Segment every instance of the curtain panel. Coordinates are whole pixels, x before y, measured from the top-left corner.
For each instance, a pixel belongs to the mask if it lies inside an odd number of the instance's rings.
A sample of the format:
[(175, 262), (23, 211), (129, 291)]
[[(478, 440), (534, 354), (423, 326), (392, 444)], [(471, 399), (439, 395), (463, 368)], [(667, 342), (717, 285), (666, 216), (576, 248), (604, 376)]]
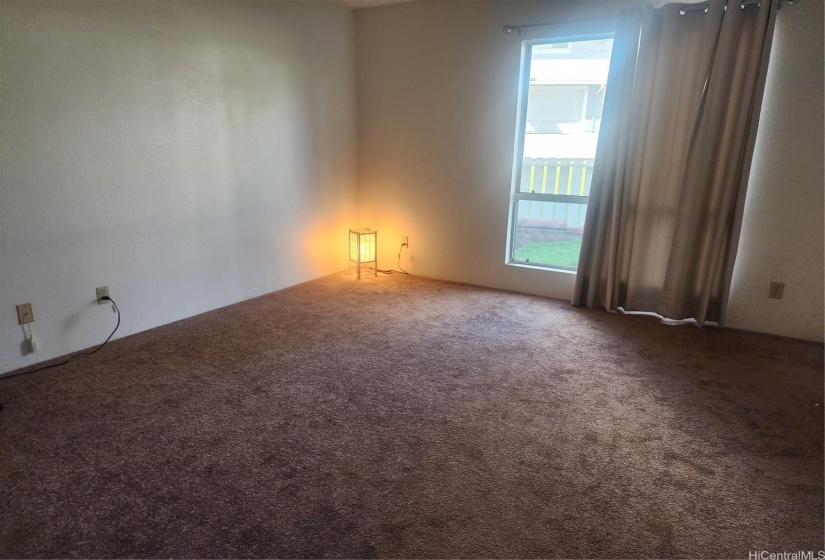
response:
[(693, 318), (702, 324), (711, 321), (723, 324), (744, 205), (776, 15), (779, 0), (763, 0), (760, 6), (710, 0), (706, 10), (681, 11), (683, 4), (670, 4), (658, 9), (638, 8), (623, 11), (617, 26), (607, 92), (573, 300), (575, 305), (602, 306), (609, 310), (650, 311), (672, 319)]

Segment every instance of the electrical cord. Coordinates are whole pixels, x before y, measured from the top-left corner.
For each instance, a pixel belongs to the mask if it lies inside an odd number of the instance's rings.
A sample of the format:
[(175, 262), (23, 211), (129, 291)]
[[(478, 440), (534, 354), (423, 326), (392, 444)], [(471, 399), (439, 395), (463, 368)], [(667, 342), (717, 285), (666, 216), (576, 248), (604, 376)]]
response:
[[(104, 347), (109, 341), (118, 329), (121, 321), (121, 315), (118, 307), (114, 300), (108, 296), (102, 296), (101, 300), (111, 301), (114, 310), (117, 314), (117, 323), (114, 329), (102, 344), (101, 344), (92, 350), (78, 353), (61, 362), (43, 366), (34, 370), (28, 371), (22, 371), (12, 375), (8, 375), (0, 377), (0, 380), (21, 375), (35, 373), (47, 369), (60, 366), (65, 364), (80, 356), (90, 355), (95, 353)], [(0, 410), (2, 410), (2, 405), (0, 405)]]
[(399, 247), (397, 266), (399, 270), (388, 269), (384, 270), (376, 268), (376, 271), (385, 274), (399, 273), (409, 275), (409, 273), (402, 268), (400, 263), (401, 255), (401, 251), (407, 246), (406, 242)]

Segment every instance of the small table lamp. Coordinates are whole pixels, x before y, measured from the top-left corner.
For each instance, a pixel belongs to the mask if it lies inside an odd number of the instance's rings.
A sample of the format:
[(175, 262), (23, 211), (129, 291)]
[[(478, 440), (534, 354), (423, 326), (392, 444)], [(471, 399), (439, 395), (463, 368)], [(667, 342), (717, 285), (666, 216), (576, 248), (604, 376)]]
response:
[(360, 230), (349, 230), (350, 250), (350, 254), (349, 258), (350, 270), (353, 262), (356, 266), (357, 279), (361, 279), (361, 264), (367, 265), (372, 264), (372, 268), (376, 277), (377, 275), (377, 231), (368, 229)]

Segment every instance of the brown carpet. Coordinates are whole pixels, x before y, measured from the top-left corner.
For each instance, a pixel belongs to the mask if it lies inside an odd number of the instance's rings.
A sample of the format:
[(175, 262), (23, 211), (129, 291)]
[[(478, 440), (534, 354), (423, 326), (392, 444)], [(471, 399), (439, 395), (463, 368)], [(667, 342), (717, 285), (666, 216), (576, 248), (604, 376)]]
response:
[(823, 549), (823, 410), (823, 346), (755, 334), (665, 325), (653, 318), (615, 315), (530, 296), (399, 275), (361, 280), (335, 275), (127, 338), (62, 367), (0, 381), (0, 555), (7, 557), (746, 557), (749, 552)]

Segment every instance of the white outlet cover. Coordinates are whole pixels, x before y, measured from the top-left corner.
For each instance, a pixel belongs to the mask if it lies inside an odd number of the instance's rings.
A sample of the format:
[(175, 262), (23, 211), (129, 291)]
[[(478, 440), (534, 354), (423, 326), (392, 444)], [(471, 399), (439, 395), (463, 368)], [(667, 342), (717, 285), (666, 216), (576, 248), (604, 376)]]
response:
[(105, 300), (101, 300), (102, 297), (109, 296), (109, 286), (96, 287), (96, 297), (98, 305), (101, 305), (107, 302), (103, 301)]

